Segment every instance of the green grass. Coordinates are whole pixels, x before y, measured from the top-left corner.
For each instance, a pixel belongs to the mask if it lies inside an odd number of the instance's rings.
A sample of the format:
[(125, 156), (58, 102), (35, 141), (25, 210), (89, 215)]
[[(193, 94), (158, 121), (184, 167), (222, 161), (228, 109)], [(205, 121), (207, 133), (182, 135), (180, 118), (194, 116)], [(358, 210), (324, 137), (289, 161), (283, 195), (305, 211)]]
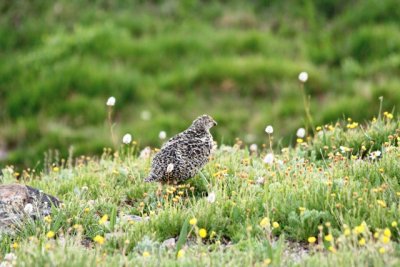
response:
[[(80, 157), (63, 160), (49, 155), (43, 172), (37, 173), (32, 169), (18, 174), (10, 167), (3, 169), (3, 183), (16, 182), (15, 177), (19, 176), (19, 181), (41, 189), (60, 198), (64, 203), (60, 209), (55, 209), (50, 218), (27, 222), (25, 226), (13, 235), (4, 235), (0, 241), (0, 255), (11, 252), (17, 256), (18, 266), (41, 266), (45, 265), (70, 266), (117, 266), (124, 265), (171, 266), (204, 265), (227, 266), (247, 265), (264, 266), (270, 261), (273, 266), (397, 266), (399, 262), (399, 216), (400, 182), (399, 145), (400, 122), (387, 113), (366, 124), (348, 128), (349, 121), (340, 121), (334, 126), (321, 127), (315, 137), (274, 154), (274, 164), (263, 163), (264, 154), (271, 152), (264, 148), (255, 153), (249, 151), (239, 139), (233, 146), (220, 145), (202, 172), (186, 183), (174, 187), (143, 183), (150, 167), (150, 159), (137, 157), (140, 150), (136, 144), (121, 147), (117, 152), (107, 148), (101, 157)], [(179, 239), (177, 248), (168, 249), (161, 243), (168, 238)], [(124, 215), (135, 215), (148, 219), (132, 223), (124, 219)], [(206, 197), (213, 192), (217, 200), (211, 204)], [(198, 233), (201, 228), (207, 229), (207, 236), (203, 239)], [(96, 236), (105, 237), (104, 244), (99, 244), (94, 241)], [(378, 150), (382, 153), (380, 158), (371, 158), (370, 154)], [(316, 237), (316, 244), (308, 244), (309, 237)], [(54, 238), (46, 237), (50, 230), (56, 234)], [(196, 218), (197, 224), (190, 224), (191, 218)]]
[[(73, 146), (76, 154), (99, 154), (106, 145), (116, 147), (107, 134), (105, 100), (112, 95), (116, 97), (117, 103), (114, 112), (115, 132), (118, 139), (128, 132), (138, 137), (141, 144), (159, 146), (158, 132), (165, 129), (169, 136), (187, 127), (187, 122), (204, 113), (210, 113), (220, 123), (215, 134), (218, 141), (234, 140), (237, 136), (247, 142), (263, 143), (263, 127), (272, 122), (278, 130), (282, 147), (293, 143), (296, 128), (305, 124), (302, 102), (297, 76), (300, 71), (306, 71), (311, 75), (305, 89), (311, 97), (311, 109), (316, 125), (335, 123), (338, 116), (350, 117), (361, 122), (372, 117), (378, 106), (378, 97), (384, 96), (384, 110), (390, 110), (400, 102), (399, 90), (400, 42), (397, 26), (400, 17), (396, 0), (340, 1), (229, 1), (213, 1), (205, 3), (196, 0), (184, 1), (77, 1), (63, 0), (53, 3), (42, 0), (28, 1), (13, 1), (0, 4), (0, 125), (0, 150), (7, 151), (8, 157), (1, 161), (0, 165), (37, 166), (43, 168), (43, 154), (49, 149), (58, 149), (63, 157), (67, 157), (69, 147)], [(151, 120), (143, 120), (141, 114), (145, 111), (151, 112)]]

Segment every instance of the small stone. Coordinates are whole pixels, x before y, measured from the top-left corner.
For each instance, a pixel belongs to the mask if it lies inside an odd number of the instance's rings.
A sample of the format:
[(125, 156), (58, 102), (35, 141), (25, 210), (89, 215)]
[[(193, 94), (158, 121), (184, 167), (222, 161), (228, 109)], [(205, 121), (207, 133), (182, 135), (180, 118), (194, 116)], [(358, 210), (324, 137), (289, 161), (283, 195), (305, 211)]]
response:
[(171, 249), (175, 248), (176, 244), (175, 238), (170, 238), (168, 239), (164, 241), (163, 240), (162, 246), (163, 246), (167, 248)]

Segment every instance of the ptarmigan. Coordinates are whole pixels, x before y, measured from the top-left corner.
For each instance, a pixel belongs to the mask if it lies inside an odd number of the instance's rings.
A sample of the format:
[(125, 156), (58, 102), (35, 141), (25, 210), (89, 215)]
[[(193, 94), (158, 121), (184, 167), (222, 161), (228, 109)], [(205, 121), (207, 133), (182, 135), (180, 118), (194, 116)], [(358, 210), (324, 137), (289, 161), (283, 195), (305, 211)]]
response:
[(192, 125), (189, 128), (173, 137), (164, 144), (159, 152), (153, 158), (150, 174), (145, 180), (146, 182), (157, 181), (165, 183), (177, 183), (182, 182), (196, 175), (199, 170), (208, 162), (212, 147), (213, 147), (213, 138), (209, 130), (217, 124), (213, 118), (208, 115), (202, 115), (193, 121)]

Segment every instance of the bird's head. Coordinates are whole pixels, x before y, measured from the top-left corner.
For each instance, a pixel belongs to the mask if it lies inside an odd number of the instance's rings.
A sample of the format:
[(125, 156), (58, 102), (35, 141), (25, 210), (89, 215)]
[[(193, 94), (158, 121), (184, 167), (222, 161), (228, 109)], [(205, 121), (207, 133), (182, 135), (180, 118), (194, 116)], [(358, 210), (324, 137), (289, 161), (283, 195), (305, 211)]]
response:
[(208, 130), (214, 126), (218, 125), (217, 124), (217, 123), (211, 116), (207, 115), (203, 115), (197, 118), (197, 119), (193, 121), (192, 126), (198, 129), (207, 130)]

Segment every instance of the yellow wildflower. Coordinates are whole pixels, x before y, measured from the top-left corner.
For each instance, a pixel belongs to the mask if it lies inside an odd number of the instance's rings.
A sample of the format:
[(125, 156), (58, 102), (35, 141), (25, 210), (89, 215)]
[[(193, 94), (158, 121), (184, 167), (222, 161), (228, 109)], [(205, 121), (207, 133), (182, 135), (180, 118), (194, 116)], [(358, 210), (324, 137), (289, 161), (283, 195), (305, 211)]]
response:
[(336, 250), (333, 246), (329, 246), (328, 249), (330, 252), (335, 253), (336, 251)]
[(308, 238), (308, 242), (311, 244), (314, 244), (316, 242), (316, 238), (313, 236)]
[(106, 214), (104, 215), (103, 215), (101, 219), (100, 219), (98, 223), (101, 225), (106, 223), (108, 220), (108, 215)]
[(366, 244), (366, 240), (363, 238), (361, 238), (358, 243), (360, 244), (358, 245), (364, 246)]
[(365, 230), (365, 228), (363, 224), (362, 224), (358, 226), (357, 225), (354, 229), (354, 232), (357, 234), (363, 233)]
[(49, 238), (50, 239), (54, 237), (55, 235), (56, 234), (52, 231), (50, 231), (46, 234), (47, 238)]
[(205, 238), (207, 235), (207, 230), (203, 228), (201, 228), (198, 233), (201, 238)]
[(148, 251), (144, 251), (142, 254), (143, 257), (150, 257), (150, 253)]
[(390, 238), (391, 236), (391, 232), (389, 228), (385, 228), (383, 233), (384, 235), (385, 236)]
[(348, 228), (344, 230), (344, 234), (345, 236), (349, 236), (351, 233), (350, 228), (349, 230)]
[(180, 249), (177, 254), (177, 258), (181, 258), (184, 257), (185, 253), (186, 252), (182, 249)]
[(267, 265), (271, 264), (272, 260), (269, 258), (268, 258), (264, 260), (263, 263), (264, 266), (269, 266)]
[(261, 227), (265, 228), (270, 226), (270, 221), (268, 217), (264, 217), (259, 224), (260, 224)]
[(381, 239), (382, 243), (387, 244), (390, 242), (390, 237), (384, 236), (382, 236)]
[(93, 242), (94, 241), (99, 244), (101, 245), (104, 244), (105, 240), (105, 238), (99, 235), (97, 235), (93, 238)]
[(274, 229), (279, 228), (279, 226), (280, 226), (278, 222), (273, 222), (272, 226), (274, 227), (272, 228), (276, 228)]
[(47, 223), (51, 223), (52, 220), (50, 215), (44, 217), (44, 221)]
[(190, 224), (191, 225), (196, 225), (197, 223), (197, 219), (196, 218), (192, 218), (192, 220), (191, 218), (189, 222)]
[(393, 221), (391, 224), (392, 227), (397, 227), (397, 225), (398, 225), (396, 221)]
[(331, 234), (327, 234), (329, 235), (326, 235), (324, 239), (329, 242), (331, 242), (333, 240), (333, 236)]
[(300, 144), (301, 143), (303, 143), (303, 139), (301, 138), (297, 138), (296, 142)]
[(19, 247), (19, 243), (17, 242), (15, 242), (10, 246), (14, 249), (18, 249)]
[(385, 252), (385, 248), (384, 247), (380, 247), (382, 248), (378, 248), (380, 249), (378, 250), (380, 254), (384, 254)]

